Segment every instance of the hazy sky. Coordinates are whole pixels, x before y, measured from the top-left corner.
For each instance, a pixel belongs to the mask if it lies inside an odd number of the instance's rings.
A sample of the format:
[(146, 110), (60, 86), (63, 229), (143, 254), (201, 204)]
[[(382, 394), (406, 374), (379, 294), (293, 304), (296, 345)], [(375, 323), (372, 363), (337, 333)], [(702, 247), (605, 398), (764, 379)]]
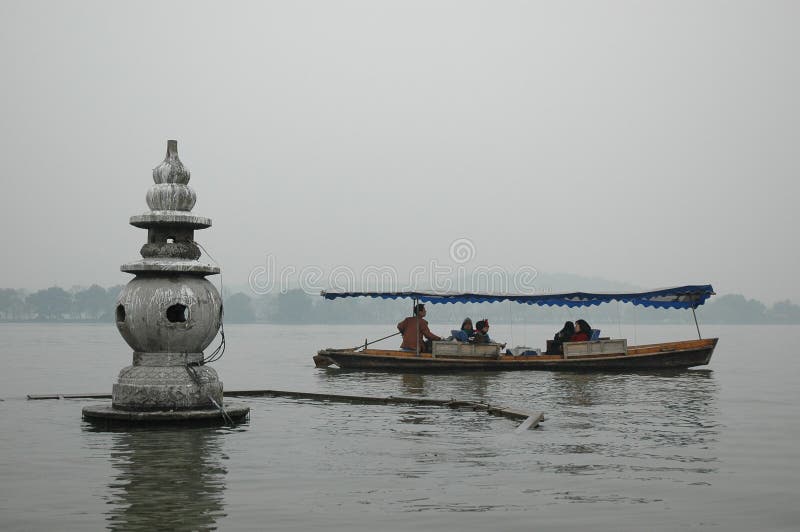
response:
[(3, 1), (0, 5), (0, 124), (2, 287), (34, 287), (127, 283), (118, 266), (137, 258), (147, 232), (127, 225), (129, 216), (144, 213), (152, 169), (163, 159), (167, 139), (175, 138), (199, 198), (194, 213), (213, 218), (214, 226), (195, 235), (221, 264), (227, 284), (246, 284), (249, 272), (273, 256), (278, 267), (393, 265), (401, 271), (436, 260), (448, 264), (451, 242), (467, 237), (477, 252), (468, 265), (531, 266), (543, 272), (568, 272), (653, 287), (708, 281), (721, 293), (737, 292), (769, 302), (788, 297), (800, 303), (800, 255), (796, 238), (800, 164), (800, 1), (535, 2), (492, 1), (146, 2)]

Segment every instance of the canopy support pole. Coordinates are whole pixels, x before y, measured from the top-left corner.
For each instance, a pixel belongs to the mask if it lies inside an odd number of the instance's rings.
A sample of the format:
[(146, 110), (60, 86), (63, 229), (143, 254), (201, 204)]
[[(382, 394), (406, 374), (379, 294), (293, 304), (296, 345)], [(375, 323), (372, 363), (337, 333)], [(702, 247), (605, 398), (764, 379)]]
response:
[(420, 341), (419, 318), (417, 315), (417, 303), (418, 299), (415, 297), (413, 300), (413, 305), (412, 314), (415, 318), (416, 328), (416, 343), (415, 341), (416, 347), (415, 356), (418, 357), (420, 356), (420, 347), (419, 345)]
[(508, 303), (509, 315), (510, 331), (510, 335), (511, 339), (510, 343), (513, 347), (514, 343), (513, 330), (513, 318), (512, 303), (509, 299)]
[(700, 339), (702, 339), (702, 337), (700, 331), (699, 326), (696, 315), (694, 306), (691, 307), (694, 319), (696, 326), (699, 340)]

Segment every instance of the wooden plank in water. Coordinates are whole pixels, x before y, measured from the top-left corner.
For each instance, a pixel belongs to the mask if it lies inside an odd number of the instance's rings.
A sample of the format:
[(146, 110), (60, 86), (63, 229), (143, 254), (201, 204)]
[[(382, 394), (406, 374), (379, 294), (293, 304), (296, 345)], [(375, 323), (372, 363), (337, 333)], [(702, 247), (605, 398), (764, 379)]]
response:
[(335, 394), (264, 389), (266, 390), (246, 390), (228, 391), (224, 392), (224, 396), (239, 397), (256, 397), (260, 396), (287, 397), (326, 401), (355, 402), (371, 404), (410, 404), (443, 406), (451, 404), (452, 400), (446, 400), (426, 398), (416, 398), (389, 396), (387, 397), (363, 396)]
[[(224, 392), (225, 397), (287, 397), (299, 399), (307, 399), (319, 401), (346, 402), (368, 404), (407, 404), (433, 406), (446, 406), (452, 408), (469, 408), (479, 411), (484, 411), (490, 414), (516, 420), (524, 420), (517, 430), (525, 430), (536, 427), (544, 418), (544, 414), (540, 412), (534, 412), (513, 408), (463, 400), (389, 396), (385, 397), (350, 395), (266, 389), (262, 390), (237, 390)], [(30, 400), (85, 399), (110, 399), (112, 394), (94, 393), (83, 394), (30, 394), (26, 396)]]
[(538, 427), (540, 422), (543, 421), (544, 417), (542, 413), (535, 413), (530, 416), (517, 427), (516, 432), (519, 433), (529, 429)]
[(543, 412), (535, 412), (500, 406), (496, 406), (472, 401), (465, 401), (424, 398), (399, 397), (391, 396), (385, 397), (363, 396), (273, 390), (245, 390), (225, 392), (225, 396), (278, 396), (298, 398), (304, 398), (327, 401), (354, 402), (373, 404), (409, 404), (424, 405), (447, 406), (451, 408), (471, 408), (475, 410), (484, 411), (490, 414), (517, 420), (524, 420), (525, 429), (537, 427), (544, 418)]
[(65, 399), (111, 399), (111, 393), (85, 393), (83, 394), (28, 394), (26, 399), (33, 400), (42, 400)]

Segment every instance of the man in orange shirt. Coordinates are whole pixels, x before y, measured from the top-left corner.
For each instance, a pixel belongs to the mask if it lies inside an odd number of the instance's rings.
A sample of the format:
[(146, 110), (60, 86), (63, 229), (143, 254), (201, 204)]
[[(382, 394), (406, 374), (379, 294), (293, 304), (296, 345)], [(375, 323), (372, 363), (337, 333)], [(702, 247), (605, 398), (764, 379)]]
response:
[(417, 304), (414, 310), (414, 316), (406, 318), (397, 325), (398, 330), (402, 333), (403, 340), (401, 345), (401, 349), (410, 351), (431, 352), (432, 340), (441, 340), (441, 338), (431, 332), (428, 326), (428, 322), (424, 319), (426, 312), (424, 304)]

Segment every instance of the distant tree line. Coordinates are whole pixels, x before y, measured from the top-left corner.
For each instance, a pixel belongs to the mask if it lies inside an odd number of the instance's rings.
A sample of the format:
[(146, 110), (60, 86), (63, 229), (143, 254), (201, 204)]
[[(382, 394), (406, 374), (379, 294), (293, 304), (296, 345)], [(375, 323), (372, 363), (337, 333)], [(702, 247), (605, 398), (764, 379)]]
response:
[[(653, 309), (627, 304), (610, 303), (593, 307), (576, 308), (531, 306), (506, 302), (498, 303), (429, 305), (427, 320), (437, 323), (453, 323), (455, 329), (466, 316), (474, 320), (486, 318), (497, 323), (561, 323), (579, 318), (587, 319), (591, 323), (605, 324), (616, 323), (680, 324), (694, 321), (690, 310)], [(273, 296), (250, 298), (242, 293), (238, 294), (238, 306), (250, 321), (276, 323), (320, 323), (325, 324), (348, 323), (392, 323), (411, 313), (411, 300), (388, 300), (365, 298), (328, 301), (318, 296), (310, 296), (298, 289)], [(785, 300), (768, 307), (759, 301), (735, 294), (712, 297), (709, 302), (696, 310), (698, 319), (703, 323), (726, 324), (800, 324), (800, 306)], [(234, 309), (226, 302), (226, 317), (230, 317)]]
[[(283, 293), (252, 297), (242, 292), (224, 295), (224, 319), (228, 323), (327, 324), (360, 323), (392, 323), (411, 313), (410, 300), (388, 300), (364, 298), (327, 301), (299, 290), (291, 290)], [(693, 319), (689, 310), (659, 310), (614, 303), (586, 308), (544, 307), (504, 303), (486, 303), (482, 304), (429, 305), (428, 320), (435, 323), (453, 323), (455, 329), (467, 315), (475, 320), (485, 318), (498, 323), (561, 323), (581, 317), (592, 323), (688, 323)], [(75, 287), (69, 290), (53, 287), (29, 293), (14, 289), (0, 289), (0, 321), (59, 321), (112, 322), (117, 298), (124, 285), (104, 288), (95, 284), (87, 288)], [(705, 323), (732, 324), (800, 324), (800, 306), (785, 300), (768, 307), (761, 302), (738, 294), (730, 294), (716, 297), (697, 309), (698, 319)]]
[(113, 286), (107, 289), (95, 284), (87, 288), (75, 287), (69, 291), (56, 286), (30, 293), (21, 290), (9, 289), (0, 289), (0, 321), (111, 321), (117, 297), (124, 285)]

